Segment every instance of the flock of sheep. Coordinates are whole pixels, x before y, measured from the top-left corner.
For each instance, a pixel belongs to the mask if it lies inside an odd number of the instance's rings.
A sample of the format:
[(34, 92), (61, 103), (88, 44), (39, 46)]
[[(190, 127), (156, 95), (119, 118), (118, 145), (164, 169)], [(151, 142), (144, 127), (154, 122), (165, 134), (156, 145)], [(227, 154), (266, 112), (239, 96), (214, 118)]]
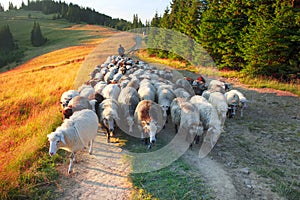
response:
[(239, 108), (242, 117), (247, 101), (245, 97), (241, 92), (235, 90), (230, 90), (227, 84), (221, 81), (213, 80), (208, 83), (203, 78), (192, 80), (189, 78), (179, 78), (174, 75), (174, 71), (167, 69), (159, 69), (141, 61), (135, 61), (129, 57), (109, 56), (103, 64), (95, 67), (90, 76), (90, 80), (76, 90), (70, 90), (63, 93), (60, 100), (64, 121), (62, 125), (53, 132), (47, 136), (50, 143), (49, 153), (52, 157), (59, 148), (71, 152), (68, 174), (72, 172), (73, 161), (75, 160), (75, 152), (89, 146), (89, 152), (91, 155), (93, 142), (97, 134), (98, 126), (105, 131), (108, 143), (114, 134), (116, 126), (125, 132), (141, 139), (147, 144), (149, 149), (156, 141), (156, 135), (165, 125), (171, 119), (175, 127), (176, 133), (181, 130), (187, 130), (186, 139), (191, 144), (200, 142), (200, 138), (203, 138), (203, 143), (207, 141), (211, 148), (213, 147), (223, 130), (226, 117), (233, 117)]

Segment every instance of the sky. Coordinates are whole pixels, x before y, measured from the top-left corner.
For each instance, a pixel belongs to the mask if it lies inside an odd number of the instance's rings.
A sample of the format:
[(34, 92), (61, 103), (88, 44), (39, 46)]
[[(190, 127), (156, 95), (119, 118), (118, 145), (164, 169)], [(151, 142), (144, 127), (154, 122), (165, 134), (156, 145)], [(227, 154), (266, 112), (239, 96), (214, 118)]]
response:
[[(134, 14), (138, 14), (138, 16), (144, 24), (146, 20), (150, 21), (154, 16), (156, 12), (160, 15), (163, 15), (164, 11), (168, 5), (169, 8), (171, 0), (62, 0), (62, 2), (66, 2), (67, 4), (71, 3), (76, 4), (83, 7), (88, 7), (100, 13), (102, 13), (112, 17), (113, 18), (121, 18), (130, 21), (132, 21)], [(1, 6), (2, 4), (7, 11), (9, 2), (12, 2), (14, 6), (20, 7), (22, 0), (0, 0)], [(24, 3), (27, 4), (27, 0), (23, 0)], [(54, 1), (60, 1), (56, 0)]]

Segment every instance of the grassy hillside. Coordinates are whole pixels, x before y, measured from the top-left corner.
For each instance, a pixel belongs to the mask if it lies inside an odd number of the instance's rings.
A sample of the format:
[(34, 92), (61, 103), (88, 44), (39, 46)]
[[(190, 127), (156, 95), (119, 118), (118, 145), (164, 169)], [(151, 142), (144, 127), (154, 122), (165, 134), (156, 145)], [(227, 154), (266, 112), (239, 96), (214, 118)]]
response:
[[(94, 38), (104, 38), (108, 36), (114, 30), (110, 29), (106, 29), (99, 32), (99, 30), (88, 28), (75, 29), (71, 28), (74, 24), (70, 23), (65, 20), (52, 20), (53, 15), (45, 15), (38, 11), (12, 10), (13, 11), (0, 12), (0, 27), (6, 24), (8, 24), (12, 33), (13, 37), (16, 41), (20, 49), (25, 51), (25, 56), (20, 63), (12, 63), (7, 66), (3, 69), (0, 72), (5, 70), (14, 68), (22, 63), (35, 57), (52, 51), (66, 47), (80, 45), (85, 43), (89, 41)], [(30, 37), (31, 31), (33, 27), (34, 21), (39, 22), (43, 36), (48, 38), (48, 42), (41, 47), (33, 47), (31, 44)]]
[[(10, 12), (0, 13), (0, 24), (6, 23), (9, 24), (11, 30), (20, 47), (25, 50), (26, 56), (23, 61), (25, 63), (12, 70), (0, 74), (0, 111), (1, 109), (0, 121), (0, 199), (7, 198), (19, 199), (24, 198), (36, 199), (42, 192), (46, 199), (49, 194), (41, 188), (53, 184), (52, 180), (56, 175), (54, 161), (49, 159), (49, 156), (45, 154), (47, 141), (46, 135), (55, 129), (61, 122), (61, 117), (58, 100), (63, 92), (69, 89), (73, 88), (75, 78), (79, 69), (85, 58), (101, 41), (114, 33), (114, 31), (109, 29), (97, 26), (81, 25), (75, 25), (62, 21), (52, 21), (50, 16), (43, 15), (37, 12), (14, 11)], [(36, 48), (30, 46), (30, 33), (34, 20), (38, 20), (40, 24), (44, 36), (49, 39), (45, 46)], [(30, 12), (32, 19), (27, 19)]]

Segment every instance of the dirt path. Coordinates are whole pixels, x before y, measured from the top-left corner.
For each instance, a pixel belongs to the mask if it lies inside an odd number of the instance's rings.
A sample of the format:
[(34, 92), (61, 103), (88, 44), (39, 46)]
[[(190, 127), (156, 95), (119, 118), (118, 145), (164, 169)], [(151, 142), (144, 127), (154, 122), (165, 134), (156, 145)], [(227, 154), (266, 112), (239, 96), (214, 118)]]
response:
[[(298, 138), (293, 136), (299, 134), (299, 116), (300, 104), (299, 97), (292, 96), (291, 94), (268, 89), (249, 89), (243, 88), (243, 92), (249, 97), (251, 103), (244, 114), (244, 118), (237, 117), (226, 121), (225, 130), (217, 144), (211, 153), (205, 159), (201, 160), (198, 157), (199, 147), (196, 147), (186, 152), (183, 157), (190, 165), (198, 169), (201, 174), (205, 177), (205, 182), (212, 189), (215, 199), (224, 200), (246, 199), (265, 200), (275, 200), (284, 199), (273, 191), (276, 184), (272, 179), (257, 174), (256, 170), (267, 170), (269, 174), (273, 170), (282, 170), (284, 174), (279, 181), (290, 180), (300, 175), (296, 173), (299, 159), (285, 159), (286, 156), (300, 150), (291, 143)], [(107, 143), (106, 138), (103, 133), (99, 133), (96, 140), (94, 148), (94, 154), (90, 156), (86, 151), (78, 153), (77, 158), (78, 162), (74, 167), (74, 173), (70, 175), (66, 173), (68, 162), (59, 167), (62, 181), (58, 187), (60, 199), (129, 199), (133, 191), (131, 182), (128, 176), (130, 172), (130, 164), (124, 158), (125, 151), (118, 147), (118, 143)], [(168, 124), (163, 135), (174, 135), (173, 124)], [(286, 109), (277, 109), (279, 104)], [(286, 124), (290, 126), (283, 127), (281, 123)], [(280, 136), (283, 132), (285, 136)], [(290, 146), (285, 145), (290, 142)]]
[(74, 166), (74, 172), (70, 175), (67, 174), (68, 163), (63, 164), (59, 169), (61, 176), (60, 178), (61, 182), (59, 186), (59, 199), (87, 199), (94, 200), (92, 199), (111, 200), (126, 200), (130, 198), (132, 191), (132, 185), (128, 176), (130, 171), (130, 164), (123, 158), (124, 154), (122, 149), (118, 147), (118, 143), (107, 143), (106, 138), (103, 133), (100, 133), (96, 138), (94, 145), (93, 155), (89, 155), (87, 151), (78, 152), (76, 155), (77, 162)]

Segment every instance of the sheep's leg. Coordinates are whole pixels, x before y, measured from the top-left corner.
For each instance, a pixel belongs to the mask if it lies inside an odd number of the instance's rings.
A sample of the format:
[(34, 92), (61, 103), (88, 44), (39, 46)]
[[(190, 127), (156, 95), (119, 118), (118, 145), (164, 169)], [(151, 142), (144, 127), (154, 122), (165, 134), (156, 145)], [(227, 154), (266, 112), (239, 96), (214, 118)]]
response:
[(93, 144), (93, 140), (90, 141), (89, 149), (89, 153), (91, 156), (92, 152)]
[(108, 128), (106, 128), (106, 130), (107, 134), (106, 132), (107, 138), (107, 143), (110, 143), (110, 133)]
[(179, 125), (175, 124), (175, 131), (176, 135), (178, 132), (178, 126)]
[(73, 169), (72, 171), (73, 167), (73, 161), (75, 161), (75, 155), (73, 151), (70, 155), (69, 160), (70, 158), (70, 162), (68, 170), (68, 174), (72, 173)]
[(241, 117), (243, 117), (243, 109), (241, 109), (240, 112)]

